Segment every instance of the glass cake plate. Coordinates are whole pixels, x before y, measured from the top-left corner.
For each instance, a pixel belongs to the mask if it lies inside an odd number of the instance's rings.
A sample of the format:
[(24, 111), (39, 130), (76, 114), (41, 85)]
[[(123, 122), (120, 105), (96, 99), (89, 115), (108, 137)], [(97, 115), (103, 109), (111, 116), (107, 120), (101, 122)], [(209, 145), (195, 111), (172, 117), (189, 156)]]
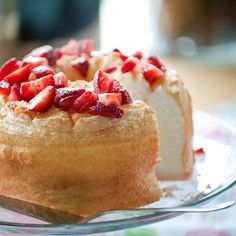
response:
[[(159, 201), (145, 207), (161, 207), (184, 206), (193, 206), (207, 203), (212, 199), (233, 186), (236, 182), (236, 129), (225, 122), (214, 117), (206, 113), (199, 111), (194, 111), (194, 149), (203, 148), (205, 152), (195, 155), (196, 160), (194, 173), (191, 179), (187, 181), (172, 181), (160, 182), (160, 186), (164, 189), (164, 197)], [(0, 208), (0, 232), (22, 233), (26, 234), (69, 235), (107, 232), (112, 231), (159, 222), (180, 215), (176, 213), (149, 214), (149, 215), (134, 214), (112, 215), (100, 217), (89, 223), (65, 224), (51, 224), (4, 208)]]

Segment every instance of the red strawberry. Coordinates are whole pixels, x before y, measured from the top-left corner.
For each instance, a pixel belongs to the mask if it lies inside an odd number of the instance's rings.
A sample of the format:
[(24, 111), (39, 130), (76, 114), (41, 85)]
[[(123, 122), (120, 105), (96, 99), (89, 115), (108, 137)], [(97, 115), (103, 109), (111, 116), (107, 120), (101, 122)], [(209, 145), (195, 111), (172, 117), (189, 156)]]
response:
[(150, 84), (151, 85), (155, 84), (156, 83), (160, 84), (163, 83), (164, 79), (164, 75), (163, 71), (162, 71), (153, 65), (152, 64), (144, 63), (142, 66), (142, 72), (145, 78)]
[(127, 58), (121, 68), (121, 72), (123, 73), (126, 73), (132, 71), (138, 62), (138, 59), (134, 57), (131, 57)]
[(205, 152), (203, 148), (204, 147), (201, 147), (195, 150), (194, 151), (195, 154), (200, 154), (198, 155), (202, 154), (205, 154)]
[(79, 97), (77, 96), (69, 96), (61, 99), (60, 100), (57, 105), (58, 107), (66, 109), (72, 108), (73, 105), (75, 100)]
[(35, 112), (44, 112), (48, 110), (53, 104), (55, 93), (55, 89), (53, 86), (49, 86), (47, 87), (39, 93), (33, 98), (31, 99), (27, 105), (28, 109)]
[(83, 77), (86, 77), (88, 71), (89, 65), (88, 61), (84, 58), (82, 57), (80, 57), (76, 59), (72, 61), (71, 60), (71, 65), (79, 71)]
[(74, 104), (73, 105), (74, 110), (78, 111), (76, 112), (81, 112), (88, 111), (91, 106), (95, 105), (97, 101), (97, 97), (96, 93), (90, 91), (86, 91), (85, 93), (75, 100)]
[(47, 59), (43, 57), (33, 56), (28, 55), (28, 57), (27, 55), (24, 59), (23, 57), (23, 62), (30, 65), (32, 69), (33, 68), (38, 67), (38, 66), (43, 65), (48, 65), (48, 63)]
[(143, 53), (140, 51), (138, 51), (134, 53), (133, 56), (134, 57), (138, 58), (139, 59), (143, 58)]
[(120, 50), (116, 49), (115, 49), (112, 51), (118, 53), (119, 56), (124, 62), (128, 57), (122, 53), (121, 52)]
[(82, 55), (80, 54), (85, 53), (90, 55), (91, 52), (93, 48), (93, 40), (89, 39), (84, 39), (86, 40), (80, 40), (79, 43), (79, 48), (77, 50), (77, 54)]
[(46, 45), (35, 49), (32, 51), (31, 51), (29, 55), (40, 57), (43, 57), (47, 58), (48, 62), (49, 65), (52, 66), (56, 64), (57, 58), (57, 57), (54, 50), (52, 46), (48, 45)]
[(30, 73), (30, 66), (28, 65), (25, 66), (20, 68), (14, 71), (5, 77), (4, 80), (10, 83), (10, 84), (19, 83), (20, 83), (26, 80), (28, 77)]
[(11, 86), (11, 91), (9, 97), (9, 101), (18, 101), (22, 100), (22, 98), (19, 89), (20, 91), (20, 84), (15, 84)]
[(56, 90), (56, 93), (54, 101), (55, 105), (58, 106), (59, 102), (63, 99), (69, 97), (74, 97), (75, 99), (82, 95), (84, 92), (85, 94), (85, 89), (69, 88), (60, 88)]
[(74, 40), (72, 39), (63, 47), (60, 50), (62, 54), (73, 55), (81, 55), (83, 53), (90, 55), (91, 52), (93, 48), (93, 41), (88, 39), (83, 40), (79, 41)]
[(120, 89), (122, 89), (122, 87), (118, 81), (113, 78), (112, 77), (111, 75), (102, 71), (99, 70), (95, 73), (93, 81), (93, 85), (95, 93), (115, 93), (119, 92)]
[(55, 74), (54, 71), (47, 66), (43, 65), (39, 65), (41, 66), (38, 66), (34, 68), (33, 68), (29, 78), (29, 80), (30, 80), (34, 79), (30, 77), (34, 75), (31, 75), (32, 74), (36, 75), (33, 77), (36, 79), (52, 74), (50, 75), (54, 75)]
[(94, 90), (97, 93), (103, 93), (110, 92), (112, 90), (113, 84), (113, 78), (110, 76), (111, 75), (102, 71), (98, 70), (95, 74), (93, 82)]
[(25, 100), (28, 100), (32, 98), (48, 86), (51, 85), (53, 86), (54, 84), (54, 80), (53, 75), (48, 75), (38, 79), (22, 83), (21, 85), (20, 92), (22, 96)]
[(147, 61), (148, 63), (153, 65), (156, 66), (156, 67), (164, 72), (166, 71), (166, 69), (164, 65), (158, 60), (159, 59), (153, 56), (149, 56), (147, 59)]
[(117, 70), (117, 66), (112, 66), (114, 67), (111, 67), (105, 70), (107, 71), (104, 72), (108, 73), (112, 73)]
[(0, 80), (3, 80), (4, 78), (5, 77), (11, 73), (16, 70), (20, 67), (18, 63), (18, 60), (16, 58), (13, 58), (9, 59), (5, 64), (4, 63), (0, 69)]
[(54, 78), (55, 83), (55, 87), (58, 88), (66, 87), (68, 83), (68, 79), (66, 75), (62, 72), (60, 72), (58, 73), (53, 76)]
[(4, 81), (0, 81), (0, 95), (7, 96), (10, 94), (11, 88), (9, 87), (11, 87), (9, 83), (3, 80)]
[(120, 88), (120, 92), (122, 95), (122, 104), (121, 102), (122, 106), (124, 104), (128, 104), (132, 103), (132, 99), (128, 91), (127, 90), (122, 88), (121, 90)]
[(122, 97), (121, 93), (105, 93), (101, 94), (98, 94), (99, 101), (102, 103), (106, 106), (111, 105), (120, 106), (122, 102)]
[(90, 113), (95, 115), (99, 115), (114, 118), (120, 118), (124, 115), (124, 111), (117, 107), (113, 105), (110, 105), (106, 106), (100, 102), (97, 102), (95, 106), (90, 107), (89, 112)]

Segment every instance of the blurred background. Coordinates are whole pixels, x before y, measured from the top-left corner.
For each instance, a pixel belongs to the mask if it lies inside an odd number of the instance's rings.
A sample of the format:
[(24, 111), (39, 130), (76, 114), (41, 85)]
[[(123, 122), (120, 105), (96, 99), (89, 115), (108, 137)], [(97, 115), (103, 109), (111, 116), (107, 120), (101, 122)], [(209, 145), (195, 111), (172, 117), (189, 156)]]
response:
[(0, 63), (13, 56), (20, 58), (33, 48), (45, 44), (50, 44), (54, 46), (61, 46), (70, 38), (80, 39), (85, 38), (92, 38), (95, 42), (96, 49), (107, 50), (118, 48), (125, 53), (129, 54), (142, 49), (145, 53), (157, 55), (168, 67), (177, 70), (184, 80), (192, 95), (194, 107), (205, 110), (210, 110), (221, 104), (235, 99), (236, 93), (236, 1), (228, 0), (111, 0), (11, 0), (0, 0)]

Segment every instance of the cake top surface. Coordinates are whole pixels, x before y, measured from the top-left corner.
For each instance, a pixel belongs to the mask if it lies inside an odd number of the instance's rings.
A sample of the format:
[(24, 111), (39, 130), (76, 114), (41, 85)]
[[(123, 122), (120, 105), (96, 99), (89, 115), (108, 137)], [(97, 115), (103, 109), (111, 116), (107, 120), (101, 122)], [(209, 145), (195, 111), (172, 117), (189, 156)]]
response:
[[(130, 77), (136, 77), (140, 73), (148, 83), (151, 89), (163, 83), (166, 73), (166, 69), (158, 59), (152, 56), (146, 58), (141, 52), (137, 52), (128, 57), (122, 53), (117, 49), (107, 53), (97, 53), (93, 50), (93, 44), (92, 40), (83, 40), (79, 41), (71, 40), (61, 48), (54, 48), (47, 45), (34, 49), (21, 60), (14, 58), (9, 59), (0, 69), (0, 94), (4, 97), (3, 101), (18, 104), (33, 112), (46, 112), (54, 107), (71, 112), (84, 113), (89, 113), (93, 115), (99, 115), (114, 118), (121, 118), (124, 114), (122, 107), (123, 105), (133, 103), (129, 93), (115, 78), (120, 77), (122, 74), (131, 73)], [(76, 80), (81, 80), (93, 81), (91, 83), (74, 81), (72, 83), (74, 72)]]

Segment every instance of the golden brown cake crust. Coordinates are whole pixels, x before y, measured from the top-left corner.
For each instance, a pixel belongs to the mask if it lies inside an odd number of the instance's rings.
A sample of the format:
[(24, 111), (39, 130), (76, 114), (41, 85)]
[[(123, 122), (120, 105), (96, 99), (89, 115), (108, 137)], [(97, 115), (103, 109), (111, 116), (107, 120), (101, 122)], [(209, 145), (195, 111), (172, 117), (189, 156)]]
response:
[(125, 114), (121, 119), (114, 119), (86, 114), (71, 113), (54, 108), (45, 113), (36, 113), (28, 111), (23, 102), (10, 103), (0, 99), (0, 164), (0, 193), (3, 195), (35, 203), (44, 206), (83, 216), (110, 209), (119, 208), (137, 207), (158, 200), (161, 195), (155, 174), (155, 166), (157, 162), (157, 134), (155, 114), (152, 109), (142, 102), (136, 102), (132, 104), (123, 106)]

